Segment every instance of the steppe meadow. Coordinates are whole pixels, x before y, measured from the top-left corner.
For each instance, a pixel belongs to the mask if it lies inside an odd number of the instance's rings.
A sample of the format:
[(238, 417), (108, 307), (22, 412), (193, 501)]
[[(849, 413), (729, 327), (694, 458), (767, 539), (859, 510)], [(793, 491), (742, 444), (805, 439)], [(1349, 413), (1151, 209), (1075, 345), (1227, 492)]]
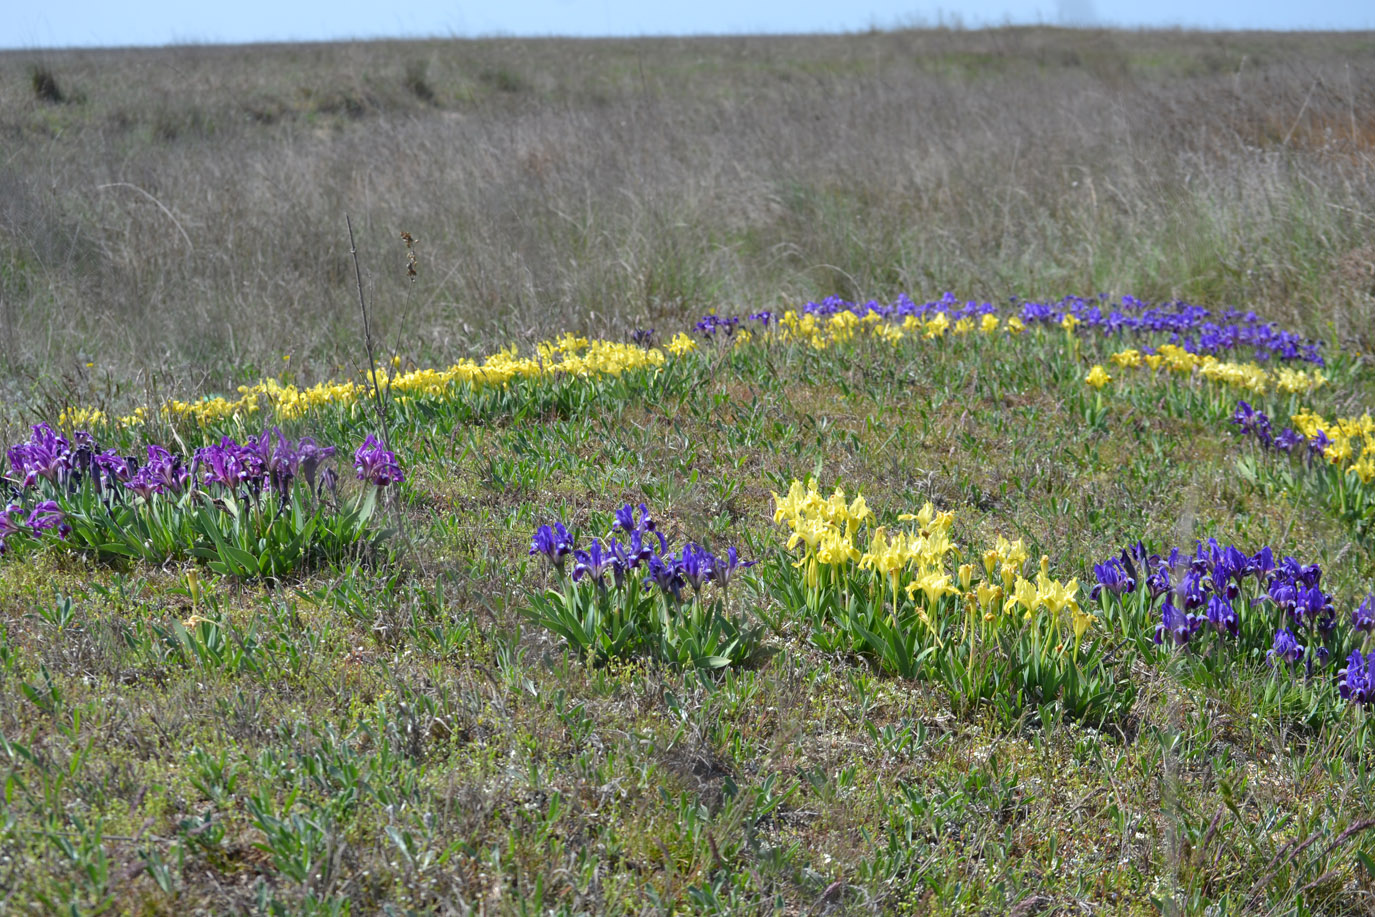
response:
[(1134, 32), (1012, 28), (795, 37), (603, 40), (503, 39), (0, 53), (0, 914), (587, 914), (1363, 915), (1375, 912), (1375, 43), (1372, 34)]

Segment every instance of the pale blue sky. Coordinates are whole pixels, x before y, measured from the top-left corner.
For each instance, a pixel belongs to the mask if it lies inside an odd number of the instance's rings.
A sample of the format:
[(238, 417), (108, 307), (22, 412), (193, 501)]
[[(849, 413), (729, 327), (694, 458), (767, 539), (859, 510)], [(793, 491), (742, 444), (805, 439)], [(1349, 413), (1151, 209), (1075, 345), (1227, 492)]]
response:
[(667, 4), (634, 0), (504, 0), (498, 3), (351, 0), (245, 0), (216, 3), (158, 0), (130, 3), (107, 0), (68, 0), (50, 5), (25, 2), (0, 19), (0, 48), (147, 45), (175, 43), (323, 40), (347, 38), (514, 35), (618, 35), (844, 31), (956, 22), (971, 27), (1009, 23), (1080, 24), (1087, 22), (1118, 26), (1175, 26), (1242, 29), (1375, 29), (1375, 3), (1370, 0), (1155, 0), (1149, 4), (1127, 0), (856, 0), (847, 4), (811, 0), (707, 0)]

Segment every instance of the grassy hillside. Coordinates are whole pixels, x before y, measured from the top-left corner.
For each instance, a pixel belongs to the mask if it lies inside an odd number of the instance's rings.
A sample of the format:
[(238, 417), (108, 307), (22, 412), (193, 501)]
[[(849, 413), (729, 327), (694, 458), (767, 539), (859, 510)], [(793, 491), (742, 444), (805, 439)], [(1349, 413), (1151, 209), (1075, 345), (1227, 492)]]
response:
[[(0, 54), (0, 314), (7, 399), (0, 527), (0, 913), (181, 914), (1367, 914), (1375, 882), (1371, 709), (1375, 709), (1375, 275), (1370, 247), (1375, 50), (1367, 35), (1216, 35), (1015, 30), (786, 38), (401, 43)], [(344, 213), (352, 219), (375, 339), (366, 351)]]

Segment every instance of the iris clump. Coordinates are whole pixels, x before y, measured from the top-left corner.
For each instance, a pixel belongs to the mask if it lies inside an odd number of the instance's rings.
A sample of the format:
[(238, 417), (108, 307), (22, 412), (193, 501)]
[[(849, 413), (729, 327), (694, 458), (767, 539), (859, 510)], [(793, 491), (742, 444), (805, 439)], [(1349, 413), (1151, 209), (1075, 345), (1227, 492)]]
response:
[[(769, 595), (781, 603), (783, 613), (771, 623), (781, 634), (799, 628), (804, 638), (822, 651), (857, 655), (892, 675), (944, 684), (957, 708), (968, 711), (985, 704), (1014, 720), (1028, 707), (1039, 710), (1055, 704), (1071, 717), (1099, 722), (1124, 713), (1136, 697), (1131, 682), (1105, 663), (1094, 616), (1079, 605), (1079, 582), (1051, 577), (1049, 559), (1043, 556), (1033, 575), (1028, 573), (1028, 552), (1023, 542), (999, 538), (980, 552), (965, 549), (951, 536), (956, 517), (927, 503), (916, 512), (899, 514), (896, 527), (880, 526), (862, 494), (851, 500), (839, 486), (827, 497), (813, 480), (793, 481), (787, 495), (775, 494), (774, 520), (788, 528), (787, 550), (798, 552), (795, 561), (780, 563), (774, 570)], [(982, 563), (956, 563), (961, 556), (972, 556)]]
[(562, 521), (539, 526), (532, 536), (529, 554), (545, 558), (559, 585), (531, 598), (531, 618), (565, 639), (580, 654), (597, 662), (647, 655), (675, 665), (717, 669), (749, 662), (759, 649), (759, 631), (729, 607), (730, 585), (739, 572), (755, 564), (741, 559), (734, 545), (718, 554), (693, 541), (674, 552), (644, 503), (635, 508), (627, 504), (616, 512), (610, 532), (603, 538), (593, 537), (582, 550)]
[[(367, 531), (378, 489), (404, 479), (394, 455), (369, 440), (356, 455), (364, 485), (348, 507), (338, 501), (337, 475), (330, 461), (336, 450), (307, 437), (292, 441), (276, 427), (240, 442), (228, 437), (194, 451), (189, 459), (158, 444), (147, 445), (142, 456), (101, 449), (90, 434), (79, 430), (69, 440), (46, 423), (34, 426), (28, 440), (7, 450), (13, 478), (4, 480), (17, 500), (7, 508), (0, 529), (5, 544), (22, 531), (38, 539), (58, 539), (73, 549), (105, 559), (129, 558), (158, 563), (194, 557), (204, 559), (214, 571), (241, 577), (279, 576), (309, 562), (339, 560), (350, 550), (371, 545), (381, 536)], [(24, 502), (33, 501), (22, 527), (15, 524)]]
[(1361, 416), (1328, 420), (1311, 411), (1301, 411), (1291, 416), (1292, 426), (1276, 432), (1270, 416), (1241, 400), (1230, 419), (1243, 437), (1255, 443), (1261, 453), (1280, 457), (1278, 462), (1258, 462), (1254, 456), (1242, 458), (1243, 474), (1254, 482), (1287, 490), (1306, 486), (1326, 500), (1339, 516), (1352, 523), (1359, 537), (1375, 532), (1375, 419), (1368, 413)]
[[(781, 318), (782, 327), (808, 337), (831, 327), (850, 326), (853, 321), (876, 323), (883, 328), (897, 327), (907, 332), (921, 331), (928, 337), (941, 337), (948, 329), (957, 334), (975, 331), (989, 333), (1001, 329), (1013, 333), (1038, 326), (1082, 333), (1093, 330), (1106, 338), (1142, 338), (1155, 340), (1194, 356), (1234, 355), (1261, 363), (1271, 360), (1325, 365), (1320, 343), (1262, 319), (1257, 313), (1229, 308), (1217, 311), (1180, 301), (1155, 304), (1126, 295), (1114, 303), (1104, 296), (1090, 298), (1070, 296), (1057, 301), (1024, 301), (1013, 297), (1005, 309), (988, 302), (961, 301), (950, 292), (938, 299), (919, 304), (904, 293), (891, 303), (853, 302), (834, 296), (787, 311)], [(710, 337), (729, 327), (732, 331), (741, 320), (710, 315), (697, 324), (697, 331)], [(767, 328), (776, 317), (765, 311), (747, 317)]]
[[(1094, 595), (1104, 613), (1140, 645), (1156, 644), (1190, 652), (1215, 672), (1236, 664), (1263, 662), (1278, 672), (1296, 672), (1313, 681), (1346, 646), (1375, 632), (1375, 595), (1368, 596), (1343, 617), (1333, 596), (1324, 589), (1322, 567), (1289, 556), (1277, 557), (1269, 545), (1251, 554), (1211, 538), (1197, 543), (1190, 553), (1173, 547), (1168, 554), (1149, 553), (1141, 543), (1123, 549), (1119, 555), (1096, 565)], [(1348, 666), (1337, 676), (1339, 687), (1359, 677), (1365, 662), (1348, 658)]]

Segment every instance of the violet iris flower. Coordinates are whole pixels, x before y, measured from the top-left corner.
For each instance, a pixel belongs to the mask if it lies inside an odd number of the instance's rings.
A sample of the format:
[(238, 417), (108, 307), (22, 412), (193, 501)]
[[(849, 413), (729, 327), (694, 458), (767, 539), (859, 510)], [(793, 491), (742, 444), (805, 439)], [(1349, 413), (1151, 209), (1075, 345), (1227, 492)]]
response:
[(65, 539), (71, 531), (70, 527), (65, 521), (64, 515), (55, 501), (47, 500), (36, 505), (27, 520), (27, 525), (36, 536), (46, 531), (55, 530), (60, 537)]
[(755, 565), (756, 561), (741, 561), (734, 546), (729, 546), (724, 557), (716, 556), (713, 568), (713, 575), (716, 583), (724, 590), (728, 589), (729, 582), (733, 577), (736, 570), (746, 568)]
[(18, 534), (24, 534), (28, 532), (27, 523), (20, 507), (16, 504), (10, 503), (0, 514), (0, 543), (10, 536)]
[(648, 566), (649, 574), (644, 582), (647, 587), (651, 582), (656, 585), (667, 595), (671, 597), (676, 601), (681, 601), (681, 591), (685, 583), (677, 560), (670, 553), (651, 557)]
[(1375, 652), (1365, 656), (1357, 649), (1348, 656), (1347, 666), (1338, 672), (1340, 696), (1345, 700), (1365, 706), (1375, 703)]
[[(249, 483), (251, 487), (253, 479), (260, 476), (263, 462), (250, 448), (242, 446), (226, 435), (219, 443), (198, 449), (194, 456), (196, 467), (205, 469), (205, 483), (218, 484), (235, 491), (241, 483)], [(154, 460), (153, 449), (150, 445), (150, 465)]]
[(1304, 626), (1322, 633), (1329, 633), (1336, 625), (1335, 612), (1331, 598), (1316, 585), (1306, 588), (1299, 586), (1295, 589), (1296, 598), (1293, 613), (1296, 620)]
[(92, 460), (92, 464), (94, 468), (107, 484), (122, 483), (129, 481), (132, 476), (129, 460), (113, 450), (95, 454)]
[(573, 551), (573, 539), (561, 522), (556, 522), (552, 528), (548, 524), (538, 527), (532, 538), (529, 555), (543, 554), (562, 574), (567, 555)]
[(678, 566), (679, 573), (692, 587), (695, 594), (700, 594), (706, 583), (712, 579), (715, 559), (711, 554), (699, 545), (689, 543), (684, 546)]
[(635, 512), (628, 503), (616, 512), (612, 530), (619, 529), (628, 534), (638, 531), (643, 532), (650, 532), (655, 530), (655, 524), (645, 504), (641, 503), (639, 507), (639, 519), (636, 521)]
[(296, 445), (300, 474), (305, 480), (308, 487), (315, 491), (315, 483), (316, 473), (320, 463), (334, 455), (336, 449), (332, 446), (320, 447), (313, 438), (307, 436), (301, 438)]
[(32, 434), (28, 442), (19, 444), (8, 450), (8, 457), (15, 472), (23, 476), (21, 486), (26, 488), (32, 485), (41, 477), (55, 484), (61, 483), (72, 468), (70, 443), (45, 422), (32, 427)]
[(370, 433), (355, 453), (354, 465), (359, 480), (367, 481), (379, 487), (383, 487), (394, 483), (399, 484), (404, 482), (404, 475), (392, 451), (385, 449)]
[(1352, 627), (1367, 634), (1375, 632), (1375, 592), (1368, 595), (1362, 603), (1351, 612)]
[(148, 445), (147, 450), (148, 461), (136, 471), (123, 486), (148, 500), (153, 495), (175, 495), (184, 491), (190, 483), (191, 473), (184, 465), (181, 456), (172, 454), (166, 449), (157, 445)]
[(1134, 592), (1136, 585), (1135, 578), (1128, 573), (1123, 557), (1115, 557), (1093, 567), (1097, 583), (1091, 590), (1090, 598), (1096, 601), (1104, 590), (1116, 595)]
[(1274, 446), (1277, 450), (1289, 453), (1294, 449), (1307, 443), (1306, 437), (1291, 428), (1286, 428), (1274, 439)]
[(1168, 595), (1162, 609), (1162, 621), (1156, 625), (1154, 641), (1158, 646), (1168, 641), (1176, 646), (1186, 645), (1194, 633), (1200, 628), (1202, 621), (1197, 616), (1184, 613), (1175, 608), (1173, 602), (1173, 595)]
[[(588, 551), (574, 551), (575, 565), (572, 572), (572, 579), (576, 582), (589, 575), (599, 588), (605, 588), (604, 578), (607, 572), (614, 569), (619, 562), (614, 552), (605, 549), (599, 539), (593, 538)], [(616, 576), (617, 581), (620, 582), (621, 576)]]
[(1305, 652), (1305, 647), (1299, 643), (1292, 631), (1287, 628), (1281, 628), (1275, 633), (1273, 648), (1267, 652), (1267, 658), (1272, 666), (1279, 662), (1287, 663), (1291, 665), (1303, 659)]
[(1215, 594), (1209, 600), (1206, 613), (1207, 619), (1217, 633), (1225, 633), (1233, 637), (1237, 636), (1239, 629), (1239, 616), (1228, 600)]

